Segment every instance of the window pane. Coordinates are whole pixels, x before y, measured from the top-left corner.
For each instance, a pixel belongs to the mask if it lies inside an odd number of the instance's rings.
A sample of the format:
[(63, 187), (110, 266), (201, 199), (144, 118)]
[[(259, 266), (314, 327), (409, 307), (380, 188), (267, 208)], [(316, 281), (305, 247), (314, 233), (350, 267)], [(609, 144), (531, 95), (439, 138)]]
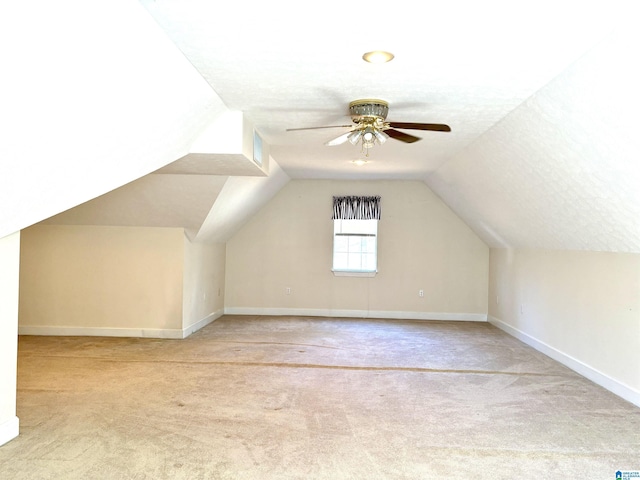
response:
[(336, 269), (346, 269), (348, 265), (347, 261), (348, 257), (347, 253), (335, 253), (334, 256), (333, 268)]
[(362, 257), (362, 269), (365, 270), (369, 270), (371, 271), (376, 270), (376, 258), (375, 254), (364, 254)]
[(349, 240), (349, 244), (348, 251), (351, 252), (360, 252), (362, 248), (362, 237), (359, 237), (351, 236), (346, 238), (350, 239)]
[(334, 236), (334, 252), (347, 252), (348, 250), (348, 239), (349, 237), (340, 236), (336, 236), (335, 238)]
[(376, 247), (376, 237), (364, 237), (363, 240), (363, 249), (362, 247), (363, 252), (371, 253), (375, 253)]
[(339, 220), (334, 220), (334, 233), (350, 233), (373, 234), (377, 234), (377, 220), (341, 220), (337, 219)]
[(361, 268), (361, 256), (359, 255), (353, 255), (351, 253), (348, 257), (347, 268), (350, 270), (360, 270)]
[(339, 220), (334, 220), (333, 269), (338, 270), (369, 271), (375, 271), (377, 262), (377, 220)]

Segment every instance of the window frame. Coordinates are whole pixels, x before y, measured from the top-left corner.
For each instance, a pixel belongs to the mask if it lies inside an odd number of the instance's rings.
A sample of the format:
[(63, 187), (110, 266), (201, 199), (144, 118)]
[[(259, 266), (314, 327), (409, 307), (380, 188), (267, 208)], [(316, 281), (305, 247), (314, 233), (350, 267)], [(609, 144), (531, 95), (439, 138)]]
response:
[[(335, 276), (374, 277), (378, 272), (378, 239), (379, 219), (345, 219), (335, 218), (333, 222), (332, 262), (332, 271)], [(361, 257), (360, 268), (336, 268), (336, 237), (358, 237), (363, 238), (370, 237), (374, 237), (373, 253), (374, 269), (366, 269), (362, 268), (362, 256), (372, 253), (364, 251), (361, 247), (357, 252), (350, 252), (348, 247), (346, 252), (337, 252), (347, 255), (347, 264), (350, 253)], [(345, 232), (344, 222), (369, 222), (374, 228), (361, 229), (347, 228)]]

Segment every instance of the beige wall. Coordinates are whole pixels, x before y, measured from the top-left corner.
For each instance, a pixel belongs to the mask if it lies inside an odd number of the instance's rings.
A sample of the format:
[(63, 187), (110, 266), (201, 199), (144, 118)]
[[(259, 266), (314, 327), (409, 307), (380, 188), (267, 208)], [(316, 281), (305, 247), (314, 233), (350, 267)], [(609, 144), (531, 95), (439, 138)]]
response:
[(490, 266), (489, 313), (491, 322), (621, 396), (640, 405), (640, 255), (598, 252), (492, 249)]
[(19, 289), (20, 233), (16, 233), (0, 239), (0, 446), (18, 435), (19, 422), (16, 416), (16, 395), (17, 351), (18, 309)]
[(164, 228), (37, 225), (22, 231), (19, 326), (21, 333), (54, 334), (79, 334), (153, 336), (177, 335), (182, 330), (183, 292), (184, 232), (177, 228)]
[[(295, 180), (290, 182), (227, 243), (226, 311), (230, 313), (289, 313), (331, 315), (382, 316), (397, 318), (429, 318), (486, 320), (489, 249), (422, 181), (351, 181)], [(333, 195), (382, 195), (382, 217), (379, 224), (378, 275), (373, 278), (335, 277), (331, 271), (333, 225), (331, 220)], [(417, 292), (424, 289), (425, 296), (421, 299)], [(286, 287), (291, 287), (291, 294), (286, 294)]]
[(184, 296), (182, 328), (187, 335), (220, 316), (224, 313), (225, 244), (211, 244), (193, 243), (185, 236), (184, 285)]

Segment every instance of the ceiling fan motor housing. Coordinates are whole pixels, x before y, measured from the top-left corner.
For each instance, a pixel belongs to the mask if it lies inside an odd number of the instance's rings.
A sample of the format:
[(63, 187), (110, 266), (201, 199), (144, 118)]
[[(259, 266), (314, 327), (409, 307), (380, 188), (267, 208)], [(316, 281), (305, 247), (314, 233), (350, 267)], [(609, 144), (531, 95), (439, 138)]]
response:
[(353, 100), (349, 105), (349, 110), (353, 121), (357, 123), (366, 118), (370, 118), (374, 121), (378, 119), (382, 121), (385, 120), (389, 109), (388, 103), (382, 100), (372, 99)]

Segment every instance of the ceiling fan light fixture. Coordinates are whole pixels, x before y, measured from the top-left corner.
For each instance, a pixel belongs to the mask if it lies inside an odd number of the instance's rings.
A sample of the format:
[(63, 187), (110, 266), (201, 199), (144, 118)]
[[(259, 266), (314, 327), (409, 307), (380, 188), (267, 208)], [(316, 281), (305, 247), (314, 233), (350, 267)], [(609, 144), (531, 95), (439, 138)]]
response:
[(356, 129), (349, 134), (347, 138), (349, 142), (353, 145), (357, 145), (363, 132), (359, 129)]
[(370, 126), (366, 126), (362, 134), (362, 138), (363, 146), (366, 148), (370, 148), (374, 146), (376, 140), (375, 129)]
[(375, 128), (373, 132), (374, 134), (376, 139), (380, 144), (384, 144), (389, 137), (387, 134), (380, 130), (376, 129)]
[(365, 53), (362, 57), (365, 62), (378, 64), (390, 62), (395, 56), (391, 53), (386, 51), (376, 50), (377, 51), (372, 51)]
[(368, 157), (369, 155), (369, 149), (375, 145), (377, 141), (377, 134), (376, 136), (377, 129), (372, 125), (371, 124), (364, 126), (361, 137), (362, 141), (362, 149), (365, 153), (365, 156)]

